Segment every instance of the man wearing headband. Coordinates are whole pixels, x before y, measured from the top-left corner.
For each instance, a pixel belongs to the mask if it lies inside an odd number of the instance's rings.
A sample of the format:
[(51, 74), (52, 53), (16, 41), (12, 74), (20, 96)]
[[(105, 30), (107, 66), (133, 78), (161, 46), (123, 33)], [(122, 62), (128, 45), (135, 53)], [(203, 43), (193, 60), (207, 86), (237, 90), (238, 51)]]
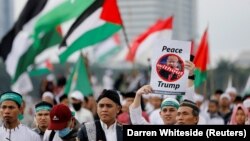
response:
[[(140, 106), (141, 104), (141, 96), (144, 94), (152, 93), (152, 89), (151, 86), (147, 85), (146, 85), (142, 87), (136, 92), (136, 96), (133, 103), (130, 106), (130, 116), (132, 124), (149, 124), (142, 116), (142, 111)], [(172, 98), (166, 98), (166, 99), (162, 101), (161, 106), (160, 113), (159, 111), (160, 116), (162, 119), (164, 124), (167, 125), (172, 125), (176, 123), (176, 120), (177, 110), (179, 107), (179, 103), (176, 99)]]
[(4, 126), (0, 127), (0, 140), (3, 141), (41, 141), (41, 140), (38, 134), (37, 134), (26, 126), (20, 123), (20, 122), (18, 119), (18, 115), (21, 114), (22, 108), (21, 109), (22, 101), (22, 96), (19, 94), (15, 92), (5, 92), (0, 95), (0, 114), (2, 115), (3, 121), (3, 125)]
[(34, 131), (40, 135), (41, 139), (43, 139), (43, 136), (45, 132), (49, 125), (50, 121), (50, 112), (53, 106), (53, 105), (50, 104), (50, 103), (43, 101), (35, 105), (35, 118), (36, 128), (33, 129), (33, 131)]
[(102, 94), (98, 97), (97, 102), (97, 113), (100, 119), (94, 122), (89, 122), (85, 123), (78, 133), (78, 137), (79, 141), (94, 141), (98, 140), (107, 141), (121, 141), (123, 140), (122, 131), (122, 126), (118, 123), (116, 118), (118, 114), (119, 114), (121, 109), (121, 105), (119, 95), (117, 91), (111, 90), (103, 90)]

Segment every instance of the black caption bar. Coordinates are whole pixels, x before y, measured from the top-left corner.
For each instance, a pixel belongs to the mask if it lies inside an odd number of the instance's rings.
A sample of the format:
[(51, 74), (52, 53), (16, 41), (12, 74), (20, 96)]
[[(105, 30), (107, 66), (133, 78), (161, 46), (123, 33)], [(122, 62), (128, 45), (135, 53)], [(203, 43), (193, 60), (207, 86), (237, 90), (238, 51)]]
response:
[(231, 125), (178, 125), (124, 125), (123, 128), (123, 137), (124, 141), (130, 141), (133, 139), (158, 139), (162, 140), (169, 139), (183, 139), (187, 140), (188, 138), (191, 139), (214, 141), (224, 139), (230, 139), (239, 141), (243, 140), (244, 141), (249, 141), (250, 139), (250, 125), (241, 126)]

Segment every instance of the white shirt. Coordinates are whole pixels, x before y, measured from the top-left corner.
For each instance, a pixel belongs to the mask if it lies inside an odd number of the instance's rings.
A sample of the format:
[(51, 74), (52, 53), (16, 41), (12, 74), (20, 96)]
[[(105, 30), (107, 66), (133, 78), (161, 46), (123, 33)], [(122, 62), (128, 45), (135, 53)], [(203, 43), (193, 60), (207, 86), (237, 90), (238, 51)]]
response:
[(149, 116), (149, 120), (151, 124), (156, 125), (163, 125), (164, 123), (159, 113), (160, 113), (161, 109), (159, 108), (154, 110), (153, 110)]
[(200, 125), (206, 125), (207, 123), (206, 119), (200, 114), (199, 115), (199, 120), (197, 124)]
[(204, 111), (203, 116), (206, 120), (208, 125), (224, 125), (224, 121), (223, 118), (218, 115), (213, 117), (211, 117), (211, 114), (207, 112), (205, 112)]
[[(49, 141), (49, 137), (51, 133), (52, 130), (46, 130), (43, 138), (43, 141)], [(63, 141), (59, 136), (57, 132), (56, 131), (54, 137), (52, 141)]]
[(41, 139), (39, 135), (35, 132), (26, 126), (22, 124), (20, 124), (14, 129), (6, 129), (4, 126), (0, 127), (0, 141), (41, 141)]
[(72, 111), (76, 112), (75, 113), (75, 117), (79, 122), (81, 124), (85, 122), (89, 122), (94, 121), (94, 119), (93, 115), (91, 111), (87, 109), (82, 107), (79, 111), (75, 111), (72, 107), (71, 110)]
[(132, 108), (132, 106), (129, 107), (130, 118), (133, 125), (147, 125), (151, 123), (148, 123), (142, 115), (142, 110), (140, 106), (139, 106), (136, 108)]
[(107, 129), (107, 125), (100, 120), (101, 125), (106, 137), (106, 140), (109, 141), (117, 141), (117, 137), (116, 126), (117, 123), (116, 122), (113, 124), (108, 128)]

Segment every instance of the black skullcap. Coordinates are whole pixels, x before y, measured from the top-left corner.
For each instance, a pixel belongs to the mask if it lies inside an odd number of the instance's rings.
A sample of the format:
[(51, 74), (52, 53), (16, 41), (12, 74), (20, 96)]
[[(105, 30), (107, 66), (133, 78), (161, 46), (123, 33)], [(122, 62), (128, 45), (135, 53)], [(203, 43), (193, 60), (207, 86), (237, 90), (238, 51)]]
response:
[(108, 90), (104, 89), (99, 97), (98, 96), (97, 103), (102, 99), (106, 97), (107, 98), (108, 98), (120, 106), (121, 106), (120, 99), (118, 92), (114, 90)]
[(59, 99), (60, 102), (64, 101), (63, 100), (68, 98), (69, 97), (65, 94), (63, 94)]
[(136, 93), (134, 92), (129, 92), (125, 93), (121, 93), (124, 98), (135, 98)]
[(64, 86), (65, 85), (67, 80), (66, 80), (65, 76), (59, 76), (57, 79), (57, 86)]
[(220, 89), (216, 89), (218, 90), (215, 90), (215, 94), (219, 94), (220, 95), (224, 93), (224, 91)]
[(200, 110), (199, 109), (195, 103), (189, 100), (183, 100), (185, 101), (181, 102), (180, 107), (182, 106), (186, 106), (191, 108), (198, 113), (199, 113)]

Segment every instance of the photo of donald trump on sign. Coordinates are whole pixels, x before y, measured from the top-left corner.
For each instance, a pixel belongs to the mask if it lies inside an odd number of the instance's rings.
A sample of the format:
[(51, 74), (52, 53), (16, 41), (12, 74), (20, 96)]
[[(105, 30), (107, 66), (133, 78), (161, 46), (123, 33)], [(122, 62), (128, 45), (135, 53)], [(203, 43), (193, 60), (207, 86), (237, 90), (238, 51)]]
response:
[(163, 56), (162, 56), (157, 63), (157, 72), (160, 77), (164, 80), (168, 82), (172, 82), (178, 80), (184, 73), (184, 64), (180, 57), (174, 54), (168, 54)]

